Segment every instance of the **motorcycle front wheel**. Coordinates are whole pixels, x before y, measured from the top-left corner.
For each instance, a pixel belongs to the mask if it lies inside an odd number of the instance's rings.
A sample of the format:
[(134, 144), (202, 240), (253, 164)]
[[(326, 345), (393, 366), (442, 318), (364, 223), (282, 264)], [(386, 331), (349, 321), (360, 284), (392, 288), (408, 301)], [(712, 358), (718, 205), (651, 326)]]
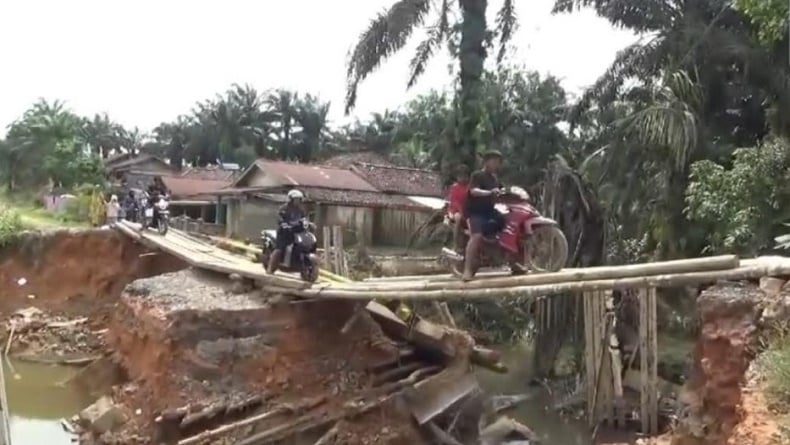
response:
[(306, 259), (300, 271), (300, 275), (302, 279), (306, 282), (313, 283), (317, 281), (319, 276), (319, 266), (317, 260), (311, 257)]
[(167, 234), (169, 228), (169, 224), (167, 219), (160, 218), (158, 222), (157, 223), (157, 229), (159, 234), (163, 236)]
[(558, 226), (552, 225), (542, 225), (533, 228), (533, 233), (528, 237), (524, 243), (524, 251), (525, 263), (531, 271), (538, 272), (556, 272), (565, 267), (568, 257), (568, 242), (563, 232)]

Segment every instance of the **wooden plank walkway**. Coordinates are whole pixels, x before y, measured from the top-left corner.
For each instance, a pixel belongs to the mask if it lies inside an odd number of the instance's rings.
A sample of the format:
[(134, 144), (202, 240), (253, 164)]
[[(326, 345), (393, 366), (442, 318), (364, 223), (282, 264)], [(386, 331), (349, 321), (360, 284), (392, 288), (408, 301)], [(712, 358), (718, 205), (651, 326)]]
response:
[(375, 280), (344, 282), (323, 280), (311, 285), (290, 274), (267, 274), (264, 268), (243, 255), (235, 254), (173, 228), (164, 237), (151, 230), (141, 231), (138, 224), (122, 221), (116, 226), (121, 232), (152, 247), (169, 253), (199, 268), (226, 274), (236, 274), (259, 282), (272, 291), (313, 298), (321, 297), (366, 300), (373, 298), (408, 300), (520, 297), (551, 295), (567, 292), (598, 291), (616, 289), (697, 285), (724, 280), (756, 279), (765, 276), (790, 276), (790, 257), (772, 256), (741, 260), (733, 255), (689, 260), (563, 270), (555, 273), (535, 274), (514, 277), (495, 272), (488, 273), (472, 282), (462, 282), (447, 275), (380, 278)]

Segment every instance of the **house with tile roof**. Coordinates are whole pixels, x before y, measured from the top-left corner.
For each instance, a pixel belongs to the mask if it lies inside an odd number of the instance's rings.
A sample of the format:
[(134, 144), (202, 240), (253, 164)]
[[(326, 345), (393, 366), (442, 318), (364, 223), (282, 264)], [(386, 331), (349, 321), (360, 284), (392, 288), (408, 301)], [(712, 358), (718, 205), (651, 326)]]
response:
[(437, 174), (426, 170), (409, 169), (381, 163), (385, 160), (367, 158), (378, 163), (373, 164), (352, 159), (331, 159), (321, 164), (305, 164), (259, 159), (239, 176), (231, 186), (216, 193), (225, 211), (226, 235), (256, 239), (262, 229), (276, 226), (277, 210), (286, 200), (285, 196), (289, 190), (296, 188), (304, 192), (311, 218), (320, 228), (337, 225), (344, 227), (344, 238), (347, 244), (382, 245), (404, 245), (413, 232), (443, 204), (440, 178)]

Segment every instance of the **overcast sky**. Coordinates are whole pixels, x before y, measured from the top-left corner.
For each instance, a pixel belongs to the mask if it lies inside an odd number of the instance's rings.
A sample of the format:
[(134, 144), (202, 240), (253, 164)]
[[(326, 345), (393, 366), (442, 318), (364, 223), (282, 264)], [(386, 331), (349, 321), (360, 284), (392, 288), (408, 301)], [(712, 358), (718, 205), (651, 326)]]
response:
[[(124, 125), (148, 131), (161, 122), (188, 112), (196, 101), (208, 98), (235, 83), (248, 83), (261, 90), (279, 86), (314, 93), (332, 102), (331, 119), (342, 123), (346, 54), (372, 16), (394, 0), (6, 0), (0, 0), (0, 132), (39, 97), (65, 100), (74, 111), (84, 114), (105, 112)], [(636, 39), (631, 33), (614, 29), (589, 11), (569, 15), (551, 16), (552, 0), (518, 0), (520, 27), (512, 42), (517, 48), (511, 62), (561, 77), (567, 90), (575, 92), (594, 81), (612, 60), (617, 51)], [(417, 35), (405, 51), (386, 63), (362, 85), (354, 116), (366, 117), (370, 112), (397, 107), (410, 97), (432, 88), (445, 88), (453, 78), (448, 74), (449, 58), (443, 53), (434, 59), (417, 86), (407, 92), (408, 61), (421, 36)], [(500, 1), (490, 0), (492, 15)]]

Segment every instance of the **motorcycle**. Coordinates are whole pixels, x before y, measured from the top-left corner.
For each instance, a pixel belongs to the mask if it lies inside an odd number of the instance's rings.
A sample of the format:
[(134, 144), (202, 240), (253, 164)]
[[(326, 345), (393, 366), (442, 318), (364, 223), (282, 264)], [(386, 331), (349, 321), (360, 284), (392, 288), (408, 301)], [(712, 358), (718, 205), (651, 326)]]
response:
[[(507, 256), (515, 254), (521, 259), (518, 263), (524, 270), (538, 272), (555, 272), (564, 268), (568, 255), (568, 242), (557, 222), (549, 218), (543, 217), (537, 209), (530, 204), (527, 192), (522, 187), (512, 186), (499, 198), (496, 209), (503, 214), (505, 222), (504, 227), (498, 234), (484, 237), (484, 242), (473, 269), (475, 273), (482, 267), (498, 267), (507, 264)], [(448, 266), (454, 275), (459, 276), (463, 274), (466, 259), (464, 254), (443, 246), (440, 256), (440, 261)], [(469, 236), (468, 223), (464, 225), (464, 246)], [(445, 218), (445, 224), (454, 224), (449, 218)]]
[[(148, 197), (144, 196), (141, 200), (141, 207), (143, 210), (142, 226), (144, 230), (155, 224), (159, 234), (163, 236), (167, 234), (169, 227), (169, 203), (165, 196), (161, 196), (157, 202), (149, 204)], [(156, 213), (154, 208), (154, 207), (156, 207)]]
[[(303, 280), (311, 283), (317, 281), (319, 274), (319, 267), (317, 255), (317, 239), (314, 233), (315, 225), (304, 218), (296, 223), (297, 228), (302, 227), (301, 231), (294, 233), (294, 242), (288, 246), (283, 254), (283, 258), (278, 268), (286, 272), (298, 272)], [(262, 230), (261, 235), (261, 246), (262, 252), (258, 258), (264, 267), (268, 266), (270, 257), (276, 246), (277, 230)]]

